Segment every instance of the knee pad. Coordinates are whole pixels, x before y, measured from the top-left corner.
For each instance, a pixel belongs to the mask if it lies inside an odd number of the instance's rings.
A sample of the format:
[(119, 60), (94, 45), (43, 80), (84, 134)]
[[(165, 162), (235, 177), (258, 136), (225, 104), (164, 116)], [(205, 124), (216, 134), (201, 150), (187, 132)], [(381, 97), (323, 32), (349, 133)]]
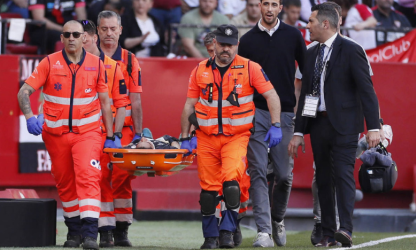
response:
[(237, 181), (233, 180), (234, 181), (225, 181), (223, 184), (223, 198), (227, 209), (231, 209), (230, 210), (239, 208), (240, 206), (240, 189), (239, 184)]
[(200, 197), (200, 201), (199, 201), (201, 208), (201, 213), (204, 215), (211, 215), (215, 214), (216, 208), (216, 207), (219, 203), (219, 199), (217, 198), (218, 194), (218, 192), (217, 191), (213, 191), (201, 190)]

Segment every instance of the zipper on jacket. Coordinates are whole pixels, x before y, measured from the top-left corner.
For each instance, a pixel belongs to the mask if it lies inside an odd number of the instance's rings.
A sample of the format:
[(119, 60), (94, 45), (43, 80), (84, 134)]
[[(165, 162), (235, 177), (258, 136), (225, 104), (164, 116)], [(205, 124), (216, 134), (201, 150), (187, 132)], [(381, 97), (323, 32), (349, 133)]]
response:
[(69, 128), (69, 132), (73, 132), (72, 130), (72, 126), (73, 108), (73, 101), (75, 89), (75, 85), (76, 73), (75, 71), (72, 75), (72, 81), (71, 94), (70, 101), (69, 118), (69, 124), (68, 122)]
[(218, 102), (218, 133), (221, 134), (223, 133), (222, 115), (222, 95), (223, 97), (222, 88), (222, 84), (223, 82), (221, 78), (220, 87), (221, 88), (218, 88), (218, 84), (217, 87), (219, 91)]

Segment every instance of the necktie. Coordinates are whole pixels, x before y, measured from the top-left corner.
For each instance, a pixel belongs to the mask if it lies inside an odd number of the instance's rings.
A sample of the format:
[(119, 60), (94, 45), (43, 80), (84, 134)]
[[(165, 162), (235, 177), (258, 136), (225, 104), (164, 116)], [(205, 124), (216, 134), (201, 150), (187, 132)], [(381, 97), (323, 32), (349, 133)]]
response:
[(324, 56), (325, 44), (321, 44), (319, 50), (318, 57), (316, 61), (313, 79), (313, 94), (316, 95), (320, 96), (320, 88), (321, 76), (323, 68), (323, 62)]

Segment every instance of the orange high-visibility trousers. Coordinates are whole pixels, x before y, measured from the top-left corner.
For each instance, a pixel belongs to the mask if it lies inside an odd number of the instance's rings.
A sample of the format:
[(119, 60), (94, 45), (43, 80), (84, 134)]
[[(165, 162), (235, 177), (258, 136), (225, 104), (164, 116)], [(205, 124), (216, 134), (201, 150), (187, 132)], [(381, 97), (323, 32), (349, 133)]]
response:
[[(131, 181), (137, 177), (128, 174), (127, 171), (120, 169), (110, 163), (110, 159), (107, 153), (102, 153), (101, 157), (102, 169), (102, 176), (100, 184), (101, 188), (101, 204), (102, 208), (99, 220), (99, 228), (105, 227), (105, 231), (113, 229), (116, 225), (116, 221), (132, 223), (133, 219), (132, 200), (132, 194)], [(130, 127), (123, 127), (122, 132), (123, 136), (121, 140), (121, 145), (127, 145), (132, 141), (134, 134)], [(105, 133), (103, 136), (103, 143), (104, 143), (106, 135)]]
[(44, 130), (42, 133), (43, 140), (52, 162), (52, 174), (55, 180), (58, 193), (63, 205), (64, 217), (69, 218), (80, 216), (81, 219), (86, 218), (93, 218), (98, 219), (100, 212), (100, 191), (101, 167), (99, 162), (102, 149), (102, 134), (99, 128), (81, 134), (67, 133), (59, 136), (50, 134)]
[(239, 183), (246, 169), (246, 157), (248, 141), (251, 134), (249, 131), (239, 134), (231, 136), (219, 135), (208, 135), (197, 129), (196, 134), (198, 142), (197, 151), (198, 176), (199, 174), (201, 189), (209, 191), (216, 191), (220, 192), (222, 189), (223, 182), (235, 180)]

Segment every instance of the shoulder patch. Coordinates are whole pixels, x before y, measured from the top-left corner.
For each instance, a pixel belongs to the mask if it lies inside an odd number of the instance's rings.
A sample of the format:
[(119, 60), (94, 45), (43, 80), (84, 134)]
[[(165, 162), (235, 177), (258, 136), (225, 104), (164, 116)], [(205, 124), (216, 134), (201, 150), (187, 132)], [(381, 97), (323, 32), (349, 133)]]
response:
[(127, 94), (127, 87), (125, 83), (125, 80), (123, 79), (121, 80), (119, 80), (119, 93), (122, 94)]

